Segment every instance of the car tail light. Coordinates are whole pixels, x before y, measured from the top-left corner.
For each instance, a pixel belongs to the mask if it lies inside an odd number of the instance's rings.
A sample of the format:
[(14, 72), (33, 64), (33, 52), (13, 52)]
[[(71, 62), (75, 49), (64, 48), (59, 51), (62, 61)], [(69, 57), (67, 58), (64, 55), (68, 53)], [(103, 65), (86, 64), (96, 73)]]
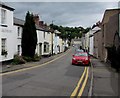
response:
[(76, 60), (76, 58), (73, 58), (73, 60)]
[(85, 58), (85, 60), (88, 60), (88, 58)]

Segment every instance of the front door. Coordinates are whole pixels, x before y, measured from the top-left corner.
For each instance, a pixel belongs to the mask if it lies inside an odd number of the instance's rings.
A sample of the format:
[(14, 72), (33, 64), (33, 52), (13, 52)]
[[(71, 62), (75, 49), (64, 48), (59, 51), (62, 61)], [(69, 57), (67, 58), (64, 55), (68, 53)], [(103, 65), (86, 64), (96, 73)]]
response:
[(39, 43), (39, 55), (42, 55), (42, 43)]

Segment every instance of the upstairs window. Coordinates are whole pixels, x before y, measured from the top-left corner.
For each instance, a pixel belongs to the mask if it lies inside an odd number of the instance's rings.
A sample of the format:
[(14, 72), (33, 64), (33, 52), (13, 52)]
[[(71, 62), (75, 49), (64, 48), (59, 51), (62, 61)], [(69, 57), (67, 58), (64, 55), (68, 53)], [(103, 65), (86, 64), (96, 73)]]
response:
[(1, 23), (2, 25), (6, 24), (6, 10), (2, 9), (1, 10)]
[(1, 55), (5, 55), (5, 57), (8, 53), (7, 54), (6, 42), (6, 38), (2, 38), (4, 39), (1, 39), (2, 45), (1, 43), (1, 47), (2, 51), (1, 49)]
[(21, 45), (18, 45), (17, 47), (17, 51), (18, 55), (20, 55)]
[(2, 45), (1, 43), (2, 47), (1, 45), (2, 50), (6, 50), (6, 38), (2, 38), (1, 42), (2, 40)]
[(22, 36), (20, 34), (20, 27), (17, 28), (18, 33), (18, 37)]

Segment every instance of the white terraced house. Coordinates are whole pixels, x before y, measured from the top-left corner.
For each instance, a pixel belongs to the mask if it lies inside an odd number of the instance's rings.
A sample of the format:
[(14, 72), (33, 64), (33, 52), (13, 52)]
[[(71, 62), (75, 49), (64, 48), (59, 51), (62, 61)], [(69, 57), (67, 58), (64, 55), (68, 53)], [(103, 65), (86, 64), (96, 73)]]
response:
[[(25, 22), (25, 21), (14, 17), (13, 15), (14, 11), (14, 8), (8, 6), (0, 3), (0, 62), (11, 60), (13, 59), (16, 54), (20, 55), (22, 54), (21, 43), (22, 36), (23, 26)], [(57, 54), (61, 52), (65, 52), (64, 51), (66, 45), (68, 48), (67, 40), (64, 41), (64, 40), (59, 37), (59, 34), (62, 32), (56, 31), (54, 32), (50, 30), (49, 26), (46, 25), (43, 21), (39, 21), (39, 16), (34, 16), (35, 20), (37, 36), (38, 40), (36, 48), (36, 53), (39, 55), (46, 56), (51, 54), (52, 53)], [(53, 43), (53, 48), (52, 46)], [(53, 49), (53, 53), (52, 51)]]
[(24, 21), (20, 19), (14, 17), (14, 26), (15, 38), (17, 38), (13, 41), (15, 41), (15, 50), (14, 55), (17, 54), (17, 55), (21, 55), (22, 51), (21, 46), (22, 32), (23, 30)]
[(16, 40), (15, 35), (13, 23), (13, 16), (14, 8), (7, 6), (2, 3), (0, 3), (0, 62), (3, 61), (4, 61), (8, 60), (13, 59), (15, 48), (15, 38)]

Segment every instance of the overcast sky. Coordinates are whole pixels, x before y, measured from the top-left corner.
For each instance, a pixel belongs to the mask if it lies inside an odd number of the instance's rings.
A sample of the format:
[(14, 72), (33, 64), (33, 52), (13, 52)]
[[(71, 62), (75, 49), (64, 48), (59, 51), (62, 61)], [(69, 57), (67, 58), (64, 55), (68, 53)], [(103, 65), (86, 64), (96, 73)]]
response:
[(33, 14), (38, 14), (40, 16), (40, 20), (44, 21), (49, 24), (53, 21), (53, 23), (57, 25), (68, 26), (73, 26), (73, 27), (77, 26), (90, 27), (95, 23), (102, 20), (103, 16), (104, 13), (106, 9), (109, 9), (118, 8), (118, 2), (11, 2), (7, 2), (7, 4), (14, 8), (15, 8), (14, 15), (16, 17), (20, 19), (25, 19), (26, 12), (29, 11), (35, 13)]

